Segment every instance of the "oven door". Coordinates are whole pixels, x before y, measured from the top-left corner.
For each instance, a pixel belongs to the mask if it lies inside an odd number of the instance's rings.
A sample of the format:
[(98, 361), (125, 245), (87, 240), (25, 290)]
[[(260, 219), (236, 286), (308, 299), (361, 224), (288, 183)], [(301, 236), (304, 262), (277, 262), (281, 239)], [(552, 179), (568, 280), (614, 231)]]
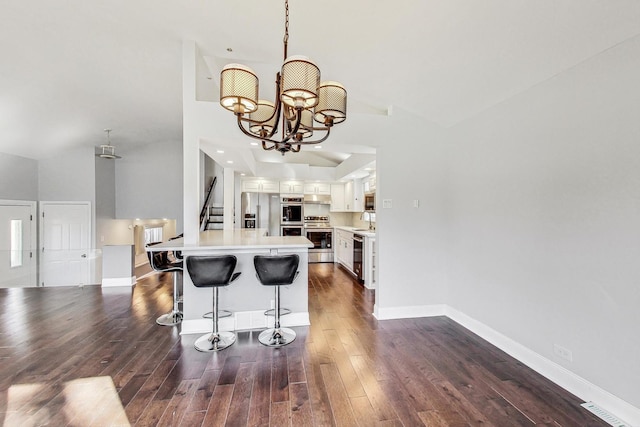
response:
[(309, 263), (334, 263), (333, 240), (333, 229), (330, 228), (326, 229), (311, 229), (307, 228), (305, 234), (308, 240), (312, 242), (314, 246), (308, 250), (308, 257)]
[(318, 230), (306, 229), (306, 235), (307, 239), (313, 243), (313, 248), (310, 248), (309, 251), (322, 251), (329, 252), (333, 251), (333, 230), (327, 229), (322, 230)]
[(303, 204), (281, 204), (281, 225), (297, 224), (302, 225), (303, 223)]
[(285, 226), (281, 226), (281, 236), (303, 236), (303, 227), (301, 226), (289, 226), (283, 225)]

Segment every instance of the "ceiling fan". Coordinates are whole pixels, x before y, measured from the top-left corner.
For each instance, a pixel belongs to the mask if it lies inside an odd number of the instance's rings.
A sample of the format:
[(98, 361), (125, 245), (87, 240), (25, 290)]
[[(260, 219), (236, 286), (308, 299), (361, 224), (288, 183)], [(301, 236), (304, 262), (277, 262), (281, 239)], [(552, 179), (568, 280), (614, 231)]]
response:
[(122, 157), (115, 154), (115, 147), (111, 145), (110, 140), (110, 135), (111, 129), (104, 129), (107, 135), (107, 144), (100, 145), (100, 152), (96, 153), (96, 157), (108, 159), (119, 159)]

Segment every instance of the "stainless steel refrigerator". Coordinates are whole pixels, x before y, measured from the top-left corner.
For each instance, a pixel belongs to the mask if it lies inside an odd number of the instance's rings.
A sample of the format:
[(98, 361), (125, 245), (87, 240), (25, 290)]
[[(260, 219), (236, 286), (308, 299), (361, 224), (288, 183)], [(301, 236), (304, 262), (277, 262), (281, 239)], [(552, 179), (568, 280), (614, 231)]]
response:
[(241, 195), (242, 228), (259, 228), (268, 229), (269, 236), (276, 236), (280, 235), (280, 195), (277, 193), (267, 193), (243, 192)]

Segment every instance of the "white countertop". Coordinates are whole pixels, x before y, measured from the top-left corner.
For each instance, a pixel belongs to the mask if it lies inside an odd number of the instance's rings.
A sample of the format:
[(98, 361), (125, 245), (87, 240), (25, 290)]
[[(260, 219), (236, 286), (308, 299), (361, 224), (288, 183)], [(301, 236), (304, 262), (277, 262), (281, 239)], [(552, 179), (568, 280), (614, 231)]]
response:
[(377, 236), (376, 235), (375, 231), (371, 231), (367, 229), (366, 230), (358, 227), (346, 226), (334, 226), (335, 229), (338, 229), (350, 232), (370, 238), (374, 238)]
[(313, 244), (306, 237), (300, 236), (266, 236), (268, 230), (264, 229), (234, 229), (232, 230), (208, 230), (200, 233), (200, 240), (198, 244), (193, 244), (185, 245), (182, 238), (176, 239), (146, 248), (150, 251), (175, 250), (183, 251), (209, 249), (253, 249), (276, 248), (312, 248)]

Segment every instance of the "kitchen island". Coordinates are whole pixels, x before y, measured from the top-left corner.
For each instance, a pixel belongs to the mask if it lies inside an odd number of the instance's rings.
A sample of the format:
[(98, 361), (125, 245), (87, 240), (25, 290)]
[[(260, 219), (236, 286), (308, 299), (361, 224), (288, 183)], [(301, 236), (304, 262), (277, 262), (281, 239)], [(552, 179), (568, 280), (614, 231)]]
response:
[(212, 311), (212, 288), (195, 288), (186, 269), (186, 258), (195, 255), (235, 255), (237, 259), (236, 271), (242, 273), (237, 280), (226, 287), (219, 288), (219, 308), (233, 313), (231, 317), (221, 318), (219, 322), (220, 331), (255, 329), (264, 329), (273, 325), (273, 317), (263, 315), (266, 310), (274, 307), (274, 289), (260, 284), (256, 276), (253, 260), (254, 255), (298, 254), (300, 260), (298, 277), (292, 285), (281, 287), (281, 305), (291, 310), (291, 314), (281, 317), (281, 325), (287, 327), (309, 325), (308, 302), (308, 249), (313, 246), (309, 240), (300, 236), (267, 236), (267, 229), (236, 229), (232, 230), (208, 230), (200, 233), (199, 244), (185, 244), (181, 238), (162, 243), (147, 249), (154, 251), (181, 251), (185, 261), (185, 270), (183, 276), (183, 318), (181, 334), (205, 333), (211, 330), (211, 320), (202, 318), (203, 314)]

